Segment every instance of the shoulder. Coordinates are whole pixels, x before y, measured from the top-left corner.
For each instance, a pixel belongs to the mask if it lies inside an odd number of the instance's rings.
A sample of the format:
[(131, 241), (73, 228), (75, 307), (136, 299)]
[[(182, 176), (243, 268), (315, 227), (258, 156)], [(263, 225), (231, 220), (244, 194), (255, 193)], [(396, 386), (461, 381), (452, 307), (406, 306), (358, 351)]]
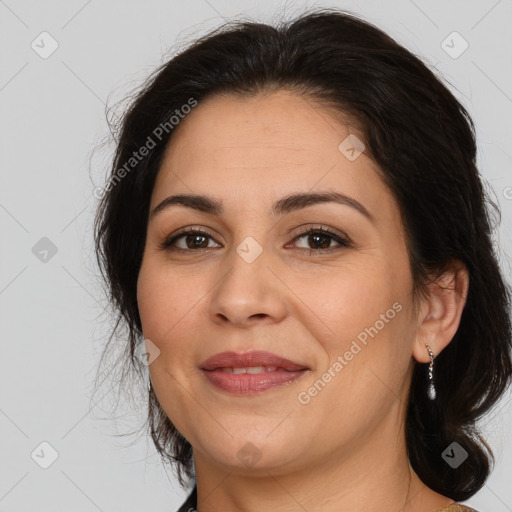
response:
[(474, 509), (468, 506), (464, 505), (460, 503), (454, 503), (450, 505), (441, 509), (438, 509), (432, 512), (479, 512)]

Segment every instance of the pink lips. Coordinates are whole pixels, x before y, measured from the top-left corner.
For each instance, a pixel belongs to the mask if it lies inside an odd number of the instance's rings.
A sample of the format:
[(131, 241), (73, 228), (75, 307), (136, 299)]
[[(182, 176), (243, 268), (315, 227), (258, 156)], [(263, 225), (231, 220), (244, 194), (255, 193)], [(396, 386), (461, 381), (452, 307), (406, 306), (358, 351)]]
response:
[[(199, 365), (203, 373), (214, 386), (230, 393), (248, 395), (255, 394), (280, 385), (289, 384), (304, 374), (310, 368), (271, 353), (262, 351), (253, 351), (247, 353), (225, 352), (214, 355)], [(266, 370), (262, 373), (244, 373), (238, 374), (230, 373), (225, 369), (232, 368), (246, 368), (260, 366)]]

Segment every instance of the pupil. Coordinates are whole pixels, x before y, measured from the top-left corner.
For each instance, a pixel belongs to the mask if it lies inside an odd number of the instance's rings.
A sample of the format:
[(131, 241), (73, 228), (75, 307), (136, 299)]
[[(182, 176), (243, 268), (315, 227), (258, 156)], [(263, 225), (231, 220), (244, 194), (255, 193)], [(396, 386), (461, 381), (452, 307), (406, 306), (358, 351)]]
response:
[(310, 235), (310, 243), (312, 243), (314, 245), (318, 243), (318, 239), (325, 239), (323, 240), (328, 242), (325, 244), (326, 243), (322, 244), (320, 241), (320, 245), (326, 246), (320, 248), (328, 248), (329, 246), (329, 242), (328, 238), (330, 237), (320, 234), (312, 234), (314, 235)]
[[(313, 234), (309, 236), (309, 241), (313, 246), (318, 245), (322, 246), (321, 248), (329, 248), (329, 237), (325, 235), (319, 234)], [(206, 237), (202, 235), (189, 235), (187, 238), (187, 245), (189, 245), (188, 243), (192, 238), (192, 246), (194, 247), (205, 248), (204, 242), (206, 241), (206, 247), (207, 245)], [(197, 243), (201, 238), (203, 241), (202, 245), (201, 242)]]
[(192, 237), (193, 243), (192, 241), (192, 246), (198, 248), (196, 247), (202, 248), (204, 247), (204, 243), (202, 246), (199, 242), (199, 244), (195, 243), (200, 239), (206, 240), (206, 237), (202, 235), (189, 235), (189, 237), (187, 237), (187, 241), (191, 239)]

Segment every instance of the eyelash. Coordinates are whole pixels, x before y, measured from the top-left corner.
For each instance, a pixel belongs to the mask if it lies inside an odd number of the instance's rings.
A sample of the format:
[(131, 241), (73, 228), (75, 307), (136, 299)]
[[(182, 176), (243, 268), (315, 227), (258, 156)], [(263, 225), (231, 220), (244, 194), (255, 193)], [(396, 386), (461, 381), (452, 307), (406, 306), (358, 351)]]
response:
[[(298, 250), (304, 253), (309, 253), (309, 255), (316, 254), (328, 253), (338, 249), (351, 247), (352, 245), (348, 238), (344, 238), (330, 230), (329, 228), (322, 226), (319, 228), (310, 228), (294, 237), (292, 243), (303, 237), (312, 234), (319, 234), (326, 235), (340, 244), (340, 246), (326, 249), (313, 249), (299, 248)], [(202, 253), (208, 250), (210, 248), (190, 249), (185, 249), (174, 247), (171, 245), (181, 238), (190, 235), (200, 235), (214, 239), (211, 235), (204, 231), (192, 228), (184, 231), (180, 231), (165, 240), (158, 245), (161, 250), (168, 250), (189, 253), (191, 252)]]

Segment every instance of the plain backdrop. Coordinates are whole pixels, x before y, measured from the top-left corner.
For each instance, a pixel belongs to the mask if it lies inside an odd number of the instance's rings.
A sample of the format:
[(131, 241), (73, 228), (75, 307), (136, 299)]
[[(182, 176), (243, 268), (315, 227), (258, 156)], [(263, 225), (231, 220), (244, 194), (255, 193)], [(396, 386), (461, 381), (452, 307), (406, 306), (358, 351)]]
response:
[[(195, 38), (228, 19), (241, 16), (267, 22), (280, 17), (290, 17), (307, 7), (335, 6), (351, 10), (379, 26), (421, 58), (439, 70), (458, 99), (467, 107), (477, 126), (480, 169), (504, 215), (495, 235), (509, 283), (511, 262), (504, 256), (512, 254), (512, 121), (512, 0), (447, 0), (343, 1), (326, 3), (249, 0), (129, 1), (72, 0), (68, 1), (0, 0), (0, 166), (2, 177), (0, 192), (1, 259), (0, 264), (0, 323), (2, 342), (0, 381), (0, 512), (95, 512), (175, 511), (186, 496), (169, 469), (164, 469), (145, 435), (134, 440), (113, 435), (135, 428), (144, 420), (144, 405), (116, 422), (109, 420), (109, 398), (91, 397), (97, 362), (110, 330), (92, 251), (92, 221), (97, 202), (92, 189), (103, 184), (111, 148), (97, 149), (108, 132), (104, 110), (128, 94), (181, 42)], [(512, 414), (510, 393), (481, 426), (496, 455), (496, 467), (485, 487), (466, 503), (482, 512), (512, 512)]]

